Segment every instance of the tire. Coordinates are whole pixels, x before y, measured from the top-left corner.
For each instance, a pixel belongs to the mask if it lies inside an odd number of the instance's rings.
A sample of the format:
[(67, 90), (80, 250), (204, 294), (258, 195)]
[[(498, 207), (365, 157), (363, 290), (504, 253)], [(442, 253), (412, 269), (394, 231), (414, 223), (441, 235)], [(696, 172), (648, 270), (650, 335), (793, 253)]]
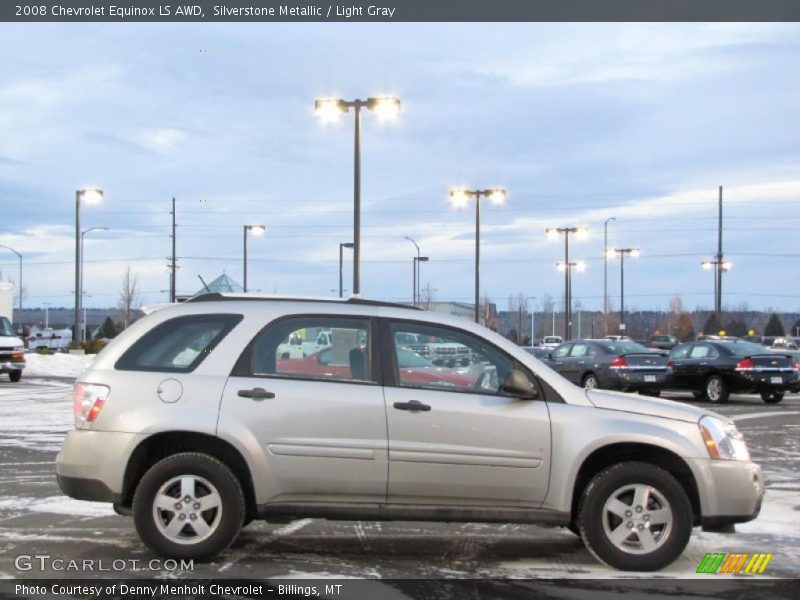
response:
[(718, 375), (711, 375), (706, 381), (704, 388), (704, 395), (710, 402), (719, 404), (728, 402), (729, 397), (729, 392), (725, 383), (722, 377)]
[(692, 393), (693, 397), (697, 400), (703, 399), (704, 397), (704, 392), (700, 391), (693, 391)]
[[(135, 490), (132, 508), (135, 527), (141, 539), (150, 550), (162, 557), (192, 559), (206, 562), (226, 549), (238, 535), (245, 518), (245, 503), (242, 488), (236, 477), (224, 463), (206, 454), (187, 452), (167, 457), (149, 468)], [(191, 497), (189, 504), (181, 500), (185, 493)], [(210, 506), (203, 509), (204, 499)], [(202, 521), (202, 530), (195, 527)]]
[(587, 389), (595, 389), (600, 388), (599, 381), (597, 377), (594, 373), (589, 373), (583, 377), (582, 386)]
[[(612, 466), (598, 473), (585, 488), (578, 508), (578, 526), (585, 545), (599, 560), (617, 569), (629, 571), (656, 571), (674, 562), (683, 551), (689, 541), (693, 521), (691, 504), (685, 490), (670, 473), (650, 463), (636, 462), (623, 462)], [(646, 499), (643, 504), (636, 505), (637, 495)], [(652, 549), (645, 548), (642, 544), (652, 544)], [(642, 511), (637, 511), (637, 506), (644, 506)]]
[(22, 374), (22, 370), (14, 370), (9, 372), (9, 377), (11, 382), (18, 382), (21, 380)]
[(780, 392), (776, 391), (770, 392), (765, 391), (760, 394), (763, 401), (768, 404), (776, 404), (782, 401), (784, 396), (784, 392)]
[(657, 389), (640, 389), (638, 394), (650, 397), (659, 397), (661, 393), (661, 390)]

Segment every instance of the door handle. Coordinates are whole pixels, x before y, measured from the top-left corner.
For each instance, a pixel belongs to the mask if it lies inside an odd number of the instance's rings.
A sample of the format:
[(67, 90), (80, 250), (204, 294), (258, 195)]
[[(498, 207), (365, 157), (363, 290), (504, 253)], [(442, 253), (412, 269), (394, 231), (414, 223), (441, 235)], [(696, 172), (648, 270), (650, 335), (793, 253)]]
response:
[(415, 411), (413, 412), (419, 411), (426, 412), (431, 410), (431, 406), (416, 400), (412, 400), (407, 402), (395, 402), (393, 405), (394, 408), (400, 410)]
[(271, 392), (259, 387), (255, 387), (257, 388), (240, 390), (236, 393), (239, 397), (250, 398), (254, 400), (272, 399), (275, 398), (275, 393)]

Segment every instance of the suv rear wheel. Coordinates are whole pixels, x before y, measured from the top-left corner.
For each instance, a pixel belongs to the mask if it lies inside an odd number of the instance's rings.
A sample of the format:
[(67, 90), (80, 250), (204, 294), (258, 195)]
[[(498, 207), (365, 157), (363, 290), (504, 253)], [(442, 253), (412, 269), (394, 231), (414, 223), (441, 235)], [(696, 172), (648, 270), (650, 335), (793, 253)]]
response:
[(143, 542), (155, 553), (164, 557), (209, 560), (227, 548), (237, 536), (243, 524), (245, 513), (244, 498), (240, 483), (228, 467), (217, 459), (205, 454), (191, 452), (173, 455), (158, 462), (147, 471), (139, 483), (134, 494), (132, 510), (136, 529)]
[(626, 462), (614, 465), (597, 474), (586, 487), (581, 500), (578, 513), (578, 525), (586, 547), (600, 560), (617, 569), (633, 571), (654, 571), (669, 565), (681, 554), (689, 540), (692, 527), (692, 508), (686, 493), (678, 481), (668, 472), (652, 464), (639, 462)]

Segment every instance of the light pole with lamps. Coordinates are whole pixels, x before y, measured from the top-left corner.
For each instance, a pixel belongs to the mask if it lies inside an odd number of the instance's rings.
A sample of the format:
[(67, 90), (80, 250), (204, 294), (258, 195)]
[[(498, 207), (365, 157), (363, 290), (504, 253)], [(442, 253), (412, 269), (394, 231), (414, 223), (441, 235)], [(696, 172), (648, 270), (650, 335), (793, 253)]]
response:
[(22, 315), (23, 303), (23, 258), (21, 253), (14, 249), (8, 246), (0, 244), (0, 248), (8, 250), (17, 255), (19, 262), (19, 277), (18, 286), (19, 308), (19, 321), (18, 325), (22, 326), (23, 319)]
[[(83, 290), (84, 276), (84, 261), (85, 257), (84, 246), (84, 238), (89, 232), (97, 230), (102, 230), (106, 231), (111, 229), (108, 227), (92, 227), (81, 231), (80, 266), (80, 279), (82, 303), (83, 304), (83, 298), (84, 294)], [(84, 304), (83, 311), (83, 326), (81, 333), (80, 341), (84, 341), (86, 337), (85, 335), (86, 327), (86, 308)]]
[(252, 225), (243, 225), (243, 291), (246, 293), (248, 289), (247, 282), (247, 278), (248, 274), (247, 267), (248, 260), (247, 255), (247, 250), (248, 232), (250, 232), (256, 236), (264, 235), (266, 228), (264, 225), (252, 224)]
[(82, 341), (82, 334), (83, 328), (81, 315), (82, 301), (82, 249), (81, 222), (80, 220), (82, 203), (93, 204), (98, 203), (103, 200), (104, 196), (103, 190), (94, 188), (76, 190), (75, 251), (75, 296), (74, 325), (73, 340), (78, 341)]
[(728, 261), (713, 260), (709, 261), (703, 261), (701, 265), (703, 269), (713, 271), (714, 277), (714, 309), (718, 323), (721, 323), (721, 300), (720, 296), (719, 283), (721, 280), (721, 273), (729, 271), (732, 267), (732, 262)]
[(565, 286), (568, 296), (568, 300), (565, 304), (569, 307), (569, 316), (567, 320), (570, 326), (569, 328), (565, 328), (565, 336), (564, 341), (569, 340), (571, 335), (571, 314), (572, 292), (572, 271), (583, 272), (586, 267), (585, 263), (582, 261), (576, 261), (574, 262), (560, 262), (556, 263), (557, 269), (565, 273), (566, 284)]
[(550, 239), (557, 239), (559, 234), (564, 234), (565, 250), (564, 261), (563, 261), (565, 277), (565, 299), (564, 312), (565, 316), (564, 337), (564, 341), (570, 340), (571, 336), (571, 265), (569, 258), (569, 234), (575, 234), (577, 239), (584, 239), (588, 233), (588, 228), (584, 227), (557, 227), (555, 228), (547, 228), (546, 233)]
[(421, 279), (420, 274), (420, 262), (429, 262), (429, 257), (425, 256), (420, 256), (418, 257), (413, 257), (415, 278), (415, 290), (414, 288), (415, 294), (414, 305), (415, 307), (419, 303), (420, 293), (420, 283)]
[(354, 248), (354, 244), (351, 242), (347, 242), (343, 243), (339, 243), (339, 298), (343, 297), (343, 249), (346, 248), (350, 249)]
[(315, 111), (323, 121), (334, 121), (340, 114), (348, 112), (351, 107), (354, 112), (355, 121), (354, 132), (354, 220), (353, 249), (354, 253), (353, 276), (353, 296), (360, 297), (360, 245), (361, 195), (361, 176), (360, 145), (361, 109), (366, 108), (375, 112), (380, 118), (389, 119), (396, 117), (399, 113), (401, 105), (400, 100), (394, 97), (371, 97), (364, 100), (356, 99), (352, 101), (333, 98), (319, 99), (315, 101)]
[(419, 246), (415, 240), (408, 236), (405, 236), (404, 239), (410, 241), (414, 245), (416, 249), (417, 255), (412, 262), (412, 305), (416, 307), (417, 305), (417, 261), (420, 254), (420, 250)]
[(490, 202), (496, 205), (504, 203), (507, 198), (507, 191), (503, 188), (498, 187), (481, 190), (469, 190), (462, 188), (457, 188), (450, 191), (450, 199), (454, 207), (458, 208), (465, 207), (471, 197), (474, 197), (476, 202), (475, 225), (475, 260), (474, 271), (475, 295), (474, 318), (475, 322), (479, 324), (480, 284), (480, 201), (482, 196), (489, 198)]
[(607, 332), (608, 297), (607, 284), (607, 270), (608, 248), (608, 241), (607, 237), (608, 229), (608, 222), (617, 220), (613, 217), (607, 218), (604, 223), (604, 248), (603, 252), (604, 264), (604, 285), (603, 308), (604, 323), (603, 326), (605, 335)]
[(612, 248), (607, 252), (610, 254), (614, 253), (619, 255), (620, 261), (620, 322), (619, 327), (621, 334), (625, 331), (626, 327), (624, 320), (624, 258), (626, 254), (635, 257), (639, 256), (640, 250), (637, 248)]

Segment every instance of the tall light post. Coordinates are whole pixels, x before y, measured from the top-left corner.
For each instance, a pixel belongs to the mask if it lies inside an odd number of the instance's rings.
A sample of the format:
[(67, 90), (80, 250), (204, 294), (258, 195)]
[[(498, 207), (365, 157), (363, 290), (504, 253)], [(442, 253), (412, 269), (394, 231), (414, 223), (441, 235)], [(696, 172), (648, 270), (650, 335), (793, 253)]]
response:
[(419, 246), (415, 240), (408, 236), (405, 236), (404, 239), (410, 241), (414, 245), (416, 249), (417, 255), (412, 262), (413, 269), (412, 270), (412, 305), (416, 307), (417, 305), (417, 261), (420, 254), (420, 250)]
[(3, 248), (17, 255), (19, 262), (19, 277), (18, 286), (19, 308), (19, 321), (18, 325), (22, 326), (23, 322), (22, 310), (23, 308), (23, 258), (21, 253), (14, 249), (8, 246), (0, 244), (0, 248)]
[(414, 307), (419, 303), (420, 293), (420, 283), (421, 279), (420, 274), (420, 262), (429, 262), (429, 257), (425, 256), (421, 256), (417, 257), (413, 257), (415, 277), (415, 286), (414, 293), (415, 291)]
[(49, 329), (49, 308), (51, 304), (51, 303), (47, 302), (43, 302), (43, 306), (45, 307), (45, 329)]
[(618, 254), (620, 259), (620, 326), (619, 324), (620, 333), (623, 334), (626, 328), (624, 320), (624, 261), (625, 255), (630, 255), (631, 257), (635, 257), (639, 256), (640, 250), (637, 248), (612, 248), (608, 250), (608, 254)]
[(265, 234), (266, 228), (264, 225), (252, 224), (243, 226), (243, 290), (246, 294), (248, 290), (247, 280), (248, 276), (247, 266), (248, 268), (248, 257), (247, 253), (248, 245), (248, 232), (255, 236), (259, 236)]
[(400, 99), (393, 97), (371, 97), (364, 100), (356, 99), (352, 101), (332, 98), (321, 99), (315, 100), (315, 111), (323, 121), (328, 122), (336, 120), (341, 114), (353, 109), (355, 119), (354, 134), (354, 220), (353, 249), (354, 253), (353, 280), (353, 296), (360, 297), (360, 260), (361, 178), (360, 143), (361, 109), (366, 108), (376, 113), (379, 118), (390, 120), (398, 116), (401, 106)]
[(100, 202), (104, 199), (104, 194), (103, 190), (94, 188), (76, 190), (75, 237), (75, 300), (73, 340), (77, 341), (81, 341), (83, 328), (81, 315), (82, 301), (82, 289), (81, 270), (82, 260), (81, 211), (81, 207), (83, 203), (90, 204), (95, 204)]
[(732, 262), (728, 261), (710, 260), (712, 261), (704, 261), (700, 264), (704, 270), (713, 271), (714, 279), (714, 309), (718, 323), (721, 323), (721, 302), (719, 285), (721, 281), (721, 273), (729, 271), (732, 267)]
[(603, 252), (604, 264), (604, 283), (603, 308), (604, 322), (603, 326), (605, 335), (607, 332), (608, 302), (607, 279), (608, 242), (608, 222), (617, 220), (613, 217), (607, 218), (604, 223), (604, 248)]
[(475, 295), (474, 318), (475, 322), (479, 324), (480, 282), (480, 204), (481, 197), (488, 197), (491, 203), (497, 205), (504, 203), (507, 198), (507, 191), (503, 188), (498, 187), (481, 190), (469, 190), (462, 188), (458, 188), (451, 190), (449, 194), (452, 205), (457, 208), (466, 207), (470, 198), (474, 197), (476, 209), (475, 216), (475, 260), (474, 271)]
[(339, 243), (339, 298), (343, 297), (343, 249), (346, 248), (350, 249), (354, 248), (354, 244), (351, 242)]
[[(83, 290), (84, 278), (84, 261), (85, 257), (84, 248), (84, 239), (86, 235), (92, 231), (100, 230), (107, 231), (111, 229), (108, 227), (92, 227), (81, 231), (80, 263), (80, 282), (81, 288), (80, 292), (83, 299), (84, 294)], [(86, 308), (84, 304), (83, 317), (83, 326), (81, 333), (80, 341), (85, 341), (86, 319)]]
[(557, 227), (555, 228), (547, 228), (546, 233), (551, 240), (557, 240), (560, 234), (564, 234), (565, 250), (564, 261), (563, 261), (565, 277), (565, 295), (564, 312), (565, 316), (564, 337), (565, 341), (571, 339), (571, 270), (569, 258), (569, 235), (574, 233), (577, 239), (585, 239), (588, 233), (588, 228), (584, 227)]
[(573, 271), (582, 272), (585, 270), (586, 266), (583, 261), (577, 261), (573, 262), (557, 262), (556, 265), (557, 269), (565, 273), (566, 284), (565, 287), (567, 291), (568, 299), (565, 304), (568, 308), (570, 312), (567, 318), (568, 327), (565, 328), (565, 341), (569, 340), (571, 336), (571, 314), (572, 292), (572, 275)]

